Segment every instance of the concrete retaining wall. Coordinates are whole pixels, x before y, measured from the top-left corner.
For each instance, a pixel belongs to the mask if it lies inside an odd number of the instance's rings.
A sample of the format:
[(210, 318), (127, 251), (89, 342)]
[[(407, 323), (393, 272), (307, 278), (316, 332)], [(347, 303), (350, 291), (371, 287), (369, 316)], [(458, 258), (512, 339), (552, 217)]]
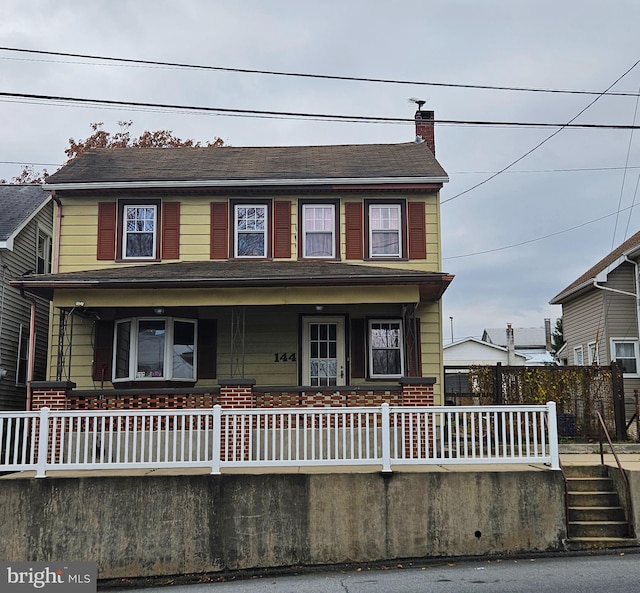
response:
[(250, 568), (341, 563), (441, 556), (503, 554), (560, 549), (566, 534), (564, 519), (564, 492), (561, 472), (534, 471), (395, 473), (388, 478), (378, 474), (312, 474), (192, 476), (56, 478), (0, 481), (0, 558), (9, 561), (32, 560), (96, 560), (100, 578), (198, 573)]

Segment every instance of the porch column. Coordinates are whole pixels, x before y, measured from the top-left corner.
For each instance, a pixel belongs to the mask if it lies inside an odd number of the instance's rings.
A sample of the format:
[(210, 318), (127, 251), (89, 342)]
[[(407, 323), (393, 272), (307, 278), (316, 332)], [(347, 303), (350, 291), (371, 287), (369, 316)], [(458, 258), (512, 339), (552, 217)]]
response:
[[(432, 377), (405, 377), (400, 380), (402, 387), (402, 406), (414, 407), (434, 406), (434, 384), (436, 379)], [(414, 457), (418, 456), (420, 451), (434, 451), (433, 431), (427, 431), (427, 427), (422, 426), (419, 431), (419, 442), (415, 437), (411, 438), (409, 434), (405, 434), (405, 444), (404, 442), (405, 454), (409, 457)]]
[(220, 392), (218, 403), (222, 407), (221, 436), (221, 461), (250, 460), (249, 442), (251, 433), (256, 430), (254, 417), (241, 413), (230, 415), (224, 413), (225, 408), (230, 408), (238, 410), (255, 407), (253, 390), (255, 379), (232, 378), (230, 379), (219, 379)]
[[(77, 385), (72, 382), (39, 382), (31, 382), (31, 411), (38, 411), (45, 407), (51, 410), (67, 410), (67, 395)], [(55, 450), (51, 452), (52, 446), (52, 434), (49, 432), (47, 447), (49, 454), (46, 458), (52, 458), (57, 459), (60, 455), (60, 444), (57, 440)], [(36, 431), (35, 436), (35, 450), (39, 451), (39, 445), (40, 431)]]

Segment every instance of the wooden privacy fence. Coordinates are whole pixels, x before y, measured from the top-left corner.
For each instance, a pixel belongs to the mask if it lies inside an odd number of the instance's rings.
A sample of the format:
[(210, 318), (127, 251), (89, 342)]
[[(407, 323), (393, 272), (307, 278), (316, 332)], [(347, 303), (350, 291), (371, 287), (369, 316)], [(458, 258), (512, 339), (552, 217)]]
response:
[(552, 401), (546, 405), (470, 407), (402, 407), (385, 404), (373, 407), (349, 408), (224, 409), (217, 405), (208, 409), (184, 410), (72, 411), (0, 412), (0, 472), (35, 470), (37, 477), (45, 477), (49, 470), (74, 470), (202, 467), (217, 475), (224, 468), (263, 468), (325, 466), (338, 468), (357, 465), (377, 467), (385, 473), (398, 466), (418, 465), (540, 463), (559, 469), (556, 406)]
[(623, 441), (626, 437), (624, 393), (622, 369), (619, 364), (613, 363), (609, 366), (550, 366), (536, 367), (516, 366), (445, 366), (445, 399), (449, 405), (490, 405), (494, 404), (517, 405), (539, 404), (550, 401), (557, 403), (558, 419), (561, 436), (597, 437), (599, 430), (597, 412), (601, 414), (610, 433)]

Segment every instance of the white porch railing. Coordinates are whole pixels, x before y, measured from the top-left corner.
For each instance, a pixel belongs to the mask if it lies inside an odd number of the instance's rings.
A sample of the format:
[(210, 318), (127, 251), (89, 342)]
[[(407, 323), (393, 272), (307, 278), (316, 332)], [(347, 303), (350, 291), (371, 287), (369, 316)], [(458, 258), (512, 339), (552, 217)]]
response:
[(384, 473), (403, 465), (420, 465), (538, 463), (559, 469), (557, 429), (555, 403), (538, 406), (442, 407), (391, 407), (387, 404), (377, 407), (345, 408), (231, 409), (152, 410), (54, 411), (44, 408), (37, 412), (0, 412), (0, 472), (35, 470), (37, 477), (45, 477), (48, 470), (67, 470), (202, 467), (217, 475), (224, 468), (257, 468), (327, 466), (335, 467), (361, 465), (378, 466)]

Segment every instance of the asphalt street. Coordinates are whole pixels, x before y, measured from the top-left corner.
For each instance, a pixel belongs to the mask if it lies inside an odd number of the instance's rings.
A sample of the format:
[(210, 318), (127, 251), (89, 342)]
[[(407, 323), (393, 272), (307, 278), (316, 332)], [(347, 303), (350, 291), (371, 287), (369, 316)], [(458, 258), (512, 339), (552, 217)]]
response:
[(640, 555), (629, 551), (597, 555), (564, 556), (548, 558), (538, 557), (498, 560), (477, 560), (417, 566), (407, 565), (391, 565), (387, 568), (366, 568), (328, 572), (314, 572), (300, 575), (266, 576), (240, 580), (154, 587), (129, 587), (127, 591), (144, 591), (148, 593), (472, 593), (602, 593), (608, 591), (619, 593), (637, 593), (640, 587)]

